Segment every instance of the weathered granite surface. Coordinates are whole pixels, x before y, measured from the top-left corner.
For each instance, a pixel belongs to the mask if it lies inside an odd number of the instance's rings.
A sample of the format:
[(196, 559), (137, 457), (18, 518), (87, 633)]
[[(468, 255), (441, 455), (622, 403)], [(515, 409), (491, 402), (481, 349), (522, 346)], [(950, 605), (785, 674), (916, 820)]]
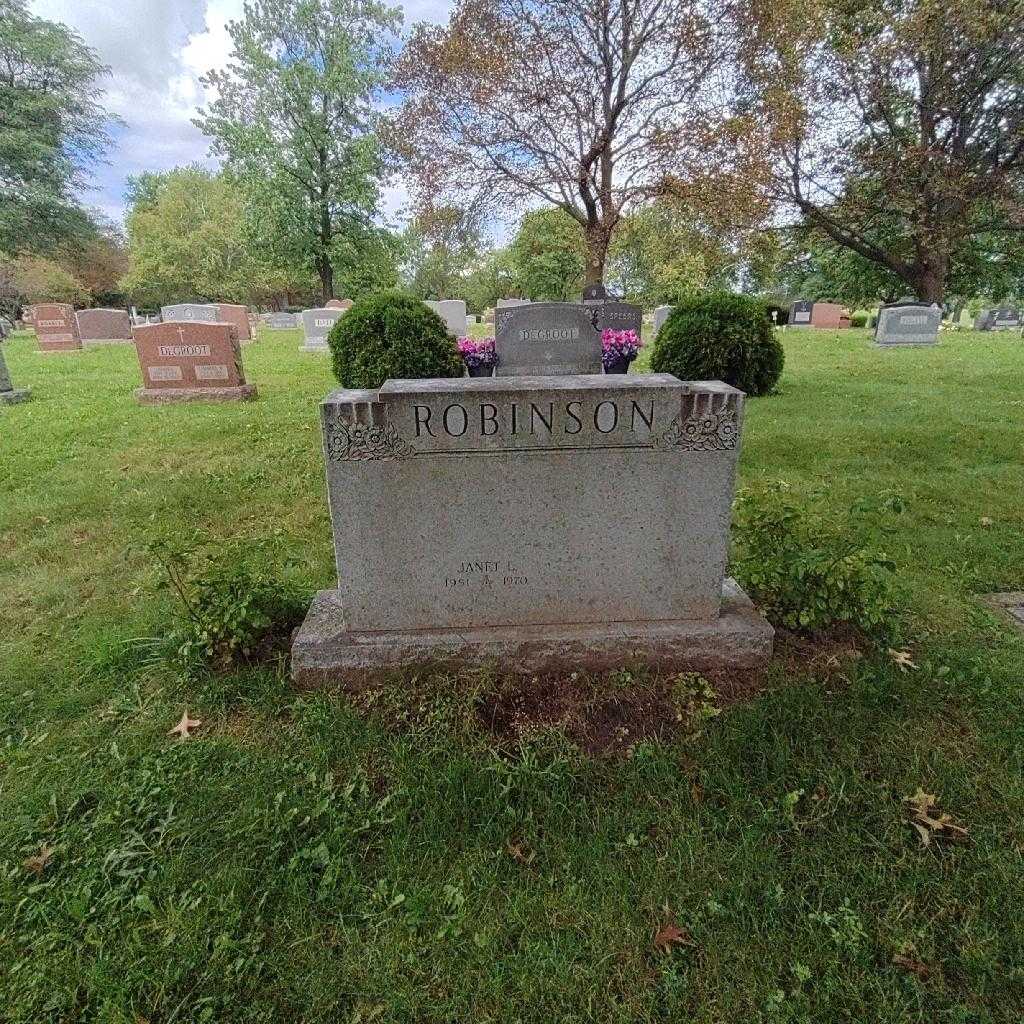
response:
[(346, 312), (341, 308), (324, 308), (304, 310), (301, 317), (304, 334), (304, 341), (299, 350), (310, 352), (329, 352), (327, 337), (332, 327)]
[(220, 401), (232, 399), (244, 400), (255, 396), (255, 388), (245, 380), (236, 328), (232, 323), (195, 322), (168, 322), (134, 328), (133, 333), (143, 378), (143, 388), (135, 393), (141, 403), (205, 400)]
[(243, 343), (254, 339), (250, 326), (248, 307), (239, 304), (217, 303), (215, 307), (217, 311), (217, 321), (231, 323), (236, 327), (238, 339)]
[(285, 312), (275, 312), (266, 314), (262, 319), (266, 327), (271, 330), (291, 330), (299, 327), (300, 323), (299, 318), (297, 314)]
[(164, 322), (177, 321), (218, 322), (220, 318), (219, 310), (217, 304), (191, 303), (178, 303), (161, 307), (161, 317)]
[(686, 385), (669, 374), (390, 381), (377, 391), (334, 391), (321, 408), (339, 588), (321, 596), (295, 642), (296, 679), (315, 661), (320, 680), (331, 674), (325, 664), (336, 657), (338, 672), (436, 656), (468, 664), (497, 655), (537, 666), (616, 664), (638, 650), (659, 663), (763, 665), (771, 648), (771, 631), (759, 617), (732, 603), (723, 615), (722, 596), (743, 403), (742, 393), (717, 381)]
[(462, 336), (466, 328), (466, 303), (462, 300), (442, 300), (438, 301), (425, 301), (426, 305), (445, 321), (448, 333), (456, 337)]
[(877, 345), (884, 347), (933, 345), (937, 344), (942, 318), (942, 311), (939, 306), (915, 302), (901, 302), (884, 305), (880, 308), (874, 338)]
[(654, 313), (654, 326), (655, 336), (659, 332), (661, 328), (674, 308), (672, 305), (662, 305), (655, 308)]
[(117, 309), (97, 308), (77, 311), (76, 316), (80, 338), (84, 342), (131, 342), (131, 318), (127, 310)]
[(598, 304), (531, 303), (518, 306), (501, 308), (496, 312), (495, 345), (498, 358), (495, 374), (499, 377), (544, 375), (600, 374), (602, 370), (602, 354), (600, 333), (598, 329)]
[(50, 352), (81, 351), (82, 345), (73, 305), (60, 303), (41, 303), (34, 306), (34, 325), (41, 352)]

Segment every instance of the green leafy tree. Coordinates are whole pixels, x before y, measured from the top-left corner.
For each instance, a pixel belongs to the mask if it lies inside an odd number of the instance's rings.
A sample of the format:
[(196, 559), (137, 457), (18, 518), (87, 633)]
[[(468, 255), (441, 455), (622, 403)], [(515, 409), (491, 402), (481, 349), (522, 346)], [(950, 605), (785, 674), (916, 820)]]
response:
[(517, 287), (523, 297), (533, 300), (564, 301), (579, 299), (583, 285), (586, 261), (586, 244), (583, 230), (578, 222), (562, 209), (553, 208), (531, 212), (524, 217), (518, 232), (509, 249), (509, 258), (515, 277)]
[(23, 255), (13, 261), (13, 281), (16, 293), (24, 305), (42, 302), (62, 302), (77, 305), (83, 304), (90, 298), (86, 286), (68, 270), (55, 261), (46, 257)]
[(108, 147), (110, 118), (101, 107), (102, 91), (96, 84), (107, 70), (92, 51), (68, 27), (30, 15), (25, 0), (0, 0), (0, 251), (47, 253), (93, 234), (91, 220), (78, 202), (77, 193), (86, 183), (87, 173)]
[(213, 151), (220, 155), (245, 188), (250, 233), (259, 240), (275, 265), (307, 269), (319, 275), (324, 301), (335, 296), (335, 271), (350, 265), (355, 249), (351, 235), (364, 231), (376, 206), (381, 167), (372, 102), (382, 82), (382, 66), (390, 51), (383, 40), (398, 24), (397, 12), (374, 0), (249, 0), (241, 20), (228, 25), (234, 51), (227, 71), (211, 71), (203, 81), (219, 95), (194, 121), (213, 141)]
[(215, 299), (244, 301), (260, 290), (264, 279), (244, 236), (244, 202), (234, 182), (224, 174), (216, 174), (197, 167), (183, 167), (161, 174), (149, 174), (133, 183), (128, 196), (134, 201), (127, 218), (129, 271), (122, 280), (122, 288), (141, 304), (152, 305), (188, 299)]
[(510, 296), (511, 292), (515, 290), (515, 274), (511, 257), (508, 248), (497, 248), (484, 254), (464, 278), (462, 297), (466, 300), (468, 309), (475, 313), (481, 313), (485, 310), (495, 308), (498, 299)]
[(457, 206), (424, 204), (417, 212), (403, 235), (405, 275), (409, 289), (416, 296), (427, 299), (462, 298), (466, 279), (483, 251), (480, 223), (474, 212)]
[(397, 287), (403, 250), (401, 240), (389, 231), (376, 228), (371, 228), (361, 231), (355, 231), (345, 237), (344, 244), (348, 249), (336, 277), (337, 292), (341, 295), (356, 300), (370, 293), (390, 290)]

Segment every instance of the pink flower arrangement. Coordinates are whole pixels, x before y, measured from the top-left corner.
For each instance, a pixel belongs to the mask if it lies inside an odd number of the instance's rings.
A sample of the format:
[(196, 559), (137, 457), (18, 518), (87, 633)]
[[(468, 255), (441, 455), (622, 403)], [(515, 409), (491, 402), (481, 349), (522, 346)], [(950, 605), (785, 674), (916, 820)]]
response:
[(609, 328), (602, 331), (602, 358), (605, 369), (623, 359), (630, 361), (635, 358), (643, 344), (635, 330), (616, 330)]
[(457, 344), (458, 350), (467, 366), (471, 368), (493, 366), (497, 361), (494, 337), (482, 338), (463, 337), (458, 339)]

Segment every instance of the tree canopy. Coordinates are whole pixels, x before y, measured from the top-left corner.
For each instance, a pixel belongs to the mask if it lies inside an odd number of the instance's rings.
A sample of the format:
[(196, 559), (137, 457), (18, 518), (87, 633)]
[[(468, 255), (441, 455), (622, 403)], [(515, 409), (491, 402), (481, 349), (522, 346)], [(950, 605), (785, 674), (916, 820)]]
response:
[(47, 253), (93, 234), (91, 219), (82, 208), (77, 194), (88, 184), (88, 173), (108, 148), (110, 119), (101, 105), (103, 92), (98, 83), (108, 70), (74, 32), (64, 26), (29, 14), (26, 0), (0, 0), (0, 253)]
[(383, 65), (390, 52), (383, 38), (398, 25), (398, 12), (374, 0), (249, 0), (241, 20), (228, 24), (233, 50), (227, 70), (210, 72), (203, 81), (219, 94), (206, 110), (200, 110), (195, 122), (212, 140), (214, 149), (244, 188), (250, 232), (276, 265), (315, 272), (320, 278), (324, 302), (335, 295), (335, 270), (353, 258), (351, 235), (365, 232), (377, 203), (381, 160), (376, 136), (373, 100), (383, 80)]

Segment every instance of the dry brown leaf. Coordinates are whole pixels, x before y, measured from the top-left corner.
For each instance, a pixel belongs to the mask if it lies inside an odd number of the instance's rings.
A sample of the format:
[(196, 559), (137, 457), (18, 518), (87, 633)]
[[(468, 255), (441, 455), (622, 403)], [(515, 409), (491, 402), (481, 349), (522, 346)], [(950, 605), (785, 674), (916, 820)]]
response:
[(173, 736), (178, 736), (182, 741), (191, 738), (191, 730), (199, 728), (203, 723), (199, 720), (190, 719), (186, 708), (181, 719), (177, 725), (168, 731), (168, 735)]
[(525, 865), (529, 865), (534, 861), (536, 854), (527, 844), (520, 842), (510, 842), (507, 843), (507, 851), (510, 857), (517, 862)]
[(924, 963), (909, 951), (896, 953), (893, 957), (893, 964), (905, 971), (915, 975), (923, 981), (927, 979), (931, 974), (931, 969)]
[(918, 669), (916, 664), (912, 659), (911, 651), (904, 650), (900, 651), (889, 648), (888, 653), (893, 663), (898, 666), (902, 672), (908, 669)]
[(674, 945), (683, 945), (692, 946), (694, 943), (688, 932), (677, 924), (672, 916), (668, 915), (655, 934), (653, 944), (656, 950), (662, 953), (669, 953)]
[(56, 849), (46, 843), (42, 844), (38, 853), (28, 858), (23, 862), (23, 866), (38, 877), (42, 877), (46, 868), (51, 862)]
[(990, 517), (986, 516), (982, 516), (980, 519), (980, 525), (984, 528), (990, 528), (993, 524), (994, 520)]
[(933, 839), (956, 842), (965, 841), (969, 835), (968, 829), (956, 823), (952, 816), (939, 810), (936, 795), (925, 792), (920, 787), (914, 795), (905, 799), (910, 824), (917, 832), (924, 847), (929, 847)]

